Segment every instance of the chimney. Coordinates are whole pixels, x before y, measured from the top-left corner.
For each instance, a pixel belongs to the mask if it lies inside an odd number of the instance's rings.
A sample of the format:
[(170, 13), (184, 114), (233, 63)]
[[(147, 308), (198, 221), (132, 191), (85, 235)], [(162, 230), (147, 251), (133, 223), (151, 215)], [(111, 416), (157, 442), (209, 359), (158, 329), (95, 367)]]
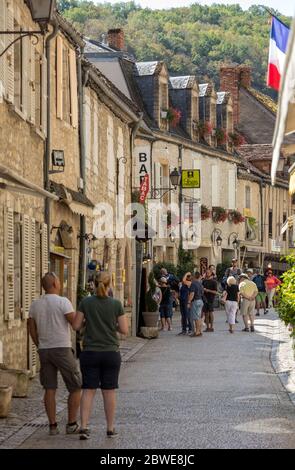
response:
[(107, 37), (108, 46), (117, 50), (124, 50), (125, 47), (124, 32), (122, 29), (109, 29)]
[(225, 65), (220, 68), (220, 91), (230, 92), (233, 103), (233, 120), (234, 126), (238, 124), (240, 120), (240, 95), (239, 91), (241, 87), (247, 88), (251, 86), (251, 67), (244, 65), (241, 66), (237, 65)]

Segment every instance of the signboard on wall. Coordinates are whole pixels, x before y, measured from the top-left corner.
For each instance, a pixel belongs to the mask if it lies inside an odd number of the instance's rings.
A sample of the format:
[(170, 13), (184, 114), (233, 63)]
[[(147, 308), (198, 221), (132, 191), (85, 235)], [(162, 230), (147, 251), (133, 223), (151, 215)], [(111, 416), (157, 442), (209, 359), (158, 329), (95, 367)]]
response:
[(200, 187), (200, 170), (198, 169), (193, 169), (191, 170), (182, 170), (182, 179), (181, 184), (182, 182), (182, 188), (195, 189), (199, 189)]
[(134, 179), (133, 184), (134, 188), (140, 188), (142, 182), (146, 175), (151, 175), (151, 163), (150, 146), (135, 147), (134, 153), (135, 159)]

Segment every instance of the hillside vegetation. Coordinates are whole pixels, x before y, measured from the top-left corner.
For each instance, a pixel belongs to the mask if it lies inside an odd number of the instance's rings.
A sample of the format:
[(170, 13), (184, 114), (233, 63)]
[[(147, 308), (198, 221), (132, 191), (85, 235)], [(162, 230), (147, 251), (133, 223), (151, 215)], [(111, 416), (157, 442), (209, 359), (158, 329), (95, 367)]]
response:
[[(263, 92), (275, 97), (275, 93), (266, 87), (266, 75), (268, 56), (270, 17), (268, 13), (259, 6), (253, 6), (244, 12), (239, 5), (227, 5), (215, 4), (211, 6), (202, 6), (196, 3), (189, 7), (172, 8), (168, 10), (153, 10), (141, 8), (134, 2), (112, 4), (108, 3), (101, 4), (83, 0), (60, 0), (59, 7), (65, 17), (83, 34), (93, 39), (102, 40), (102, 34), (106, 33), (108, 29), (120, 27), (124, 29), (128, 51), (132, 53), (138, 61), (163, 60), (167, 62), (171, 75), (186, 74), (195, 74), (201, 82), (211, 77), (218, 86), (218, 72), (220, 64), (226, 62), (246, 63), (251, 65), (253, 69), (253, 85)], [(291, 19), (281, 16), (282, 20), (289, 24)]]

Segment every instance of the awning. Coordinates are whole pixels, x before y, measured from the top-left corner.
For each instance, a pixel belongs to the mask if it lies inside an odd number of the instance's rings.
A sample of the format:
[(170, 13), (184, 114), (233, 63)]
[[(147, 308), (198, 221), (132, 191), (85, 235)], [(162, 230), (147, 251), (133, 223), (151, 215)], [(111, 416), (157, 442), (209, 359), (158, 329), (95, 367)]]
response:
[(282, 78), (279, 100), (277, 118), (273, 141), (273, 148), (274, 146), (271, 172), (272, 184), (275, 182), (277, 169), (280, 156), (281, 147), (284, 140), (284, 136), (295, 132), (295, 102), (294, 98), (295, 88), (295, 17), (294, 17), (290, 33), (287, 52), (284, 71)]
[(71, 189), (55, 182), (51, 181), (50, 184), (52, 189), (58, 197), (59, 201), (67, 205), (72, 212), (76, 214), (88, 217), (93, 217), (93, 212), (94, 204), (88, 199), (86, 195), (80, 192)]
[(48, 198), (52, 199), (57, 201), (59, 199), (56, 195), (51, 193), (47, 191), (41, 187), (33, 183), (18, 175), (18, 174), (0, 164), (0, 178), (6, 181), (0, 181), (0, 188), (5, 189), (9, 191), (18, 192), (30, 195), (30, 196)]

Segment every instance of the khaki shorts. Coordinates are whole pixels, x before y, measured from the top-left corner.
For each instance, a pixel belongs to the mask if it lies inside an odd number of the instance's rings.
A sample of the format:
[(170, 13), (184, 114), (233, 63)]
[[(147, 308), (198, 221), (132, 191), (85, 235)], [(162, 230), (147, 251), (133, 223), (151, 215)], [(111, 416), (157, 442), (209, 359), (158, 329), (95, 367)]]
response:
[(77, 361), (71, 348), (52, 348), (48, 349), (39, 349), (38, 353), (39, 353), (41, 367), (40, 372), (40, 382), (44, 389), (57, 389), (58, 387), (57, 373), (59, 371), (69, 392), (73, 392), (81, 388), (82, 382), (81, 373), (79, 369)]
[(249, 301), (251, 300), (243, 299), (242, 298), (240, 310), (241, 315), (245, 316), (249, 315), (250, 316), (254, 316), (255, 304), (255, 300)]

